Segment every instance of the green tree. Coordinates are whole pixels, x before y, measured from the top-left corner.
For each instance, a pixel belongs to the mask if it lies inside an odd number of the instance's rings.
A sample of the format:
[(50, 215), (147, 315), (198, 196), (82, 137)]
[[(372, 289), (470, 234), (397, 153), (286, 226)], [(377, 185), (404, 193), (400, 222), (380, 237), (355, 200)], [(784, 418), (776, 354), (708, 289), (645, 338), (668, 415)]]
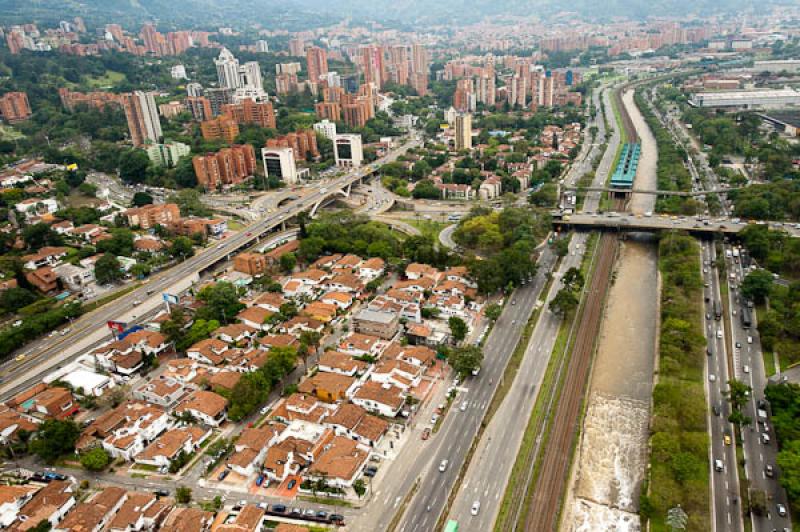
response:
[(97, 260), (94, 267), (95, 279), (101, 285), (113, 283), (121, 279), (123, 275), (121, 269), (122, 267), (118, 259), (113, 255), (109, 253), (106, 253)]
[(192, 240), (190, 238), (183, 236), (179, 236), (174, 239), (171, 244), (169, 250), (170, 255), (176, 258), (180, 258), (184, 260), (193, 256), (194, 254), (194, 248)]
[(723, 393), (731, 403), (734, 409), (739, 409), (746, 404), (752, 390), (750, 386), (743, 382), (735, 379), (733, 379), (728, 382), (729, 386), (729, 390), (723, 391)]
[(292, 273), (297, 263), (296, 256), (291, 251), (280, 256), (279, 260), (280, 266), (283, 271), (288, 274)]
[(499, 318), (502, 313), (502, 306), (495, 304), (491, 304), (486, 307), (484, 311), (484, 315), (491, 320), (495, 321)]
[(192, 499), (192, 489), (185, 486), (179, 486), (176, 490), (176, 501), (181, 504), (189, 504)]
[(34, 293), (24, 288), (14, 287), (1, 291), (0, 294), (0, 306), (5, 311), (13, 312), (33, 303), (37, 299)]
[(83, 467), (90, 471), (100, 471), (106, 468), (110, 462), (110, 455), (101, 447), (94, 447), (80, 454), (80, 462)]
[(579, 303), (579, 299), (575, 292), (566, 287), (562, 287), (551, 301), (549, 305), (550, 310), (557, 314), (567, 315), (573, 312), (577, 307)]
[(43, 460), (48, 463), (52, 463), (62, 456), (72, 453), (75, 449), (75, 444), (80, 434), (80, 429), (72, 419), (66, 420), (49, 419), (40, 424), (34, 438), (30, 440), (29, 445), (30, 451), (37, 455)]
[(457, 342), (461, 342), (466, 336), (468, 332), (468, 327), (466, 323), (460, 318), (456, 316), (452, 316), (448, 319), (448, 323), (453, 339)]
[(585, 281), (584, 277), (582, 273), (578, 268), (573, 267), (568, 269), (563, 276), (562, 281), (564, 285), (572, 290), (578, 290), (582, 289)]
[(559, 238), (554, 242), (553, 247), (555, 252), (558, 257), (562, 257), (566, 256), (569, 252), (569, 239), (565, 238)]
[(475, 370), (479, 369), (483, 360), (483, 353), (481, 349), (475, 346), (463, 346), (451, 350), (448, 358), (451, 365), (458, 374), (462, 376), (466, 376)]
[(763, 303), (765, 298), (769, 296), (773, 283), (773, 278), (769, 271), (758, 269), (749, 273), (742, 282), (741, 289), (742, 295), (746, 298), (754, 301), (758, 303)]
[(119, 175), (124, 181), (132, 183), (143, 183), (147, 178), (150, 161), (146, 153), (142, 150), (135, 148), (120, 152), (119, 161)]
[(229, 323), (235, 319), (237, 314), (246, 306), (239, 301), (240, 294), (239, 290), (236, 286), (229, 282), (223, 281), (203, 288), (198, 294), (197, 298), (205, 304), (198, 312), (196, 316), (211, 320), (216, 320), (222, 323)]
[(23, 239), (27, 247), (32, 250), (37, 250), (46, 246), (59, 246), (63, 244), (63, 240), (61, 236), (44, 223), (36, 223), (36, 224), (25, 227), (22, 232)]
[(146, 205), (153, 204), (154, 201), (152, 196), (145, 192), (136, 192), (132, 199), (132, 205), (135, 207), (140, 207)]
[(364, 481), (361, 477), (353, 482), (353, 489), (359, 498), (363, 497), (366, 492), (366, 486)]

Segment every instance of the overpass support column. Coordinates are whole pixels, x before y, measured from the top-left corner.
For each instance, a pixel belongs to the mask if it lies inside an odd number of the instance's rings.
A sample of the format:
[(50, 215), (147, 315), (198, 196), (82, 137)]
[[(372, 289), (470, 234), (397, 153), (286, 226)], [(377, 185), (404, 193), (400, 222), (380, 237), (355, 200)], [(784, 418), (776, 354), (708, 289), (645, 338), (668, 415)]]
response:
[(282, 222), (281, 223), (281, 231), (285, 231), (286, 229), (286, 222), (284, 221)]
[(320, 201), (313, 206), (311, 211), (310, 214), (310, 218), (314, 218), (318, 209), (322, 202)]

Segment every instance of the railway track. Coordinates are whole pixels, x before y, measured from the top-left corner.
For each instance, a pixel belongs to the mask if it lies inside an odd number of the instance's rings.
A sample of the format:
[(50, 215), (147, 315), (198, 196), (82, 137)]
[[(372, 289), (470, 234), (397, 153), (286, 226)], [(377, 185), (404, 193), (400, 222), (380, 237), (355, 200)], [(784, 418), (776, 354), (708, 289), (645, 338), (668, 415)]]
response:
[[(599, 243), (595, 267), (574, 338), (572, 354), (568, 363), (560, 370), (566, 372), (563, 376), (563, 386), (555, 388), (551, 403), (555, 405), (550, 414), (552, 421), (544, 442), (537, 442), (538, 453), (527, 460), (531, 477), (536, 463), (540, 464), (531, 493), (527, 493), (530, 482), (526, 483), (525, 496), (520, 499), (521, 507), (527, 498), (528, 506), (523, 529), (528, 532), (543, 532), (557, 530), (562, 500), (567, 486), (573, 449), (578, 432), (580, 417), (596, 341), (599, 333), (603, 309), (619, 244), (616, 235), (604, 232)], [(628, 142), (639, 142), (632, 121), (623, 104), (621, 94), (628, 86), (616, 90), (613, 96), (616, 102)], [(626, 210), (625, 200), (617, 198), (613, 204), (617, 213)]]

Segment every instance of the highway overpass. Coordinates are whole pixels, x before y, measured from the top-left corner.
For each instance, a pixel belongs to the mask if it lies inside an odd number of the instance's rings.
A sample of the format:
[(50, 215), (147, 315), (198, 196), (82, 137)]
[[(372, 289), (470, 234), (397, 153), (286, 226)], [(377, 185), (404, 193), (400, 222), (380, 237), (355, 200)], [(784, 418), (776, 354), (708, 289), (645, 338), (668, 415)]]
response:
[(302, 212), (309, 211), (313, 214), (321, 205), (339, 195), (347, 194), (352, 185), (372, 175), (380, 165), (393, 161), (412, 147), (421, 142), (413, 136), (408, 141), (374, 163), (352, 171), (346, 175), (329, 181), (315, 183), (306, 189), (306, 193), (251, 224), (241, 231), (202, 251), (189, 259), (151, 277), (139, 287), (100, 308), (81, 317), (72, 323), (68, 333), (39, 340), (27, 348), (20, 360), (9, 358), (0, 365), (0, 375), (3, 380), (0, 390), (0, 398), (5, 398), (16, 391), (33, 377), (50, 371), (83, 353), (98, 341), (109, 337), (106, 321), (114, 320), (131, 323), (162, 305), (162, 293), (180, 293), (195, 284), (203, 273), (242, 250), (250, 247), (277, 230), (285, 229), (285, 223)]
[[(662, 215), (646, 216), (636, 216), (626, 213), (622, 214), (614, 213), (588, 214), (575, 214), (560, 216), (554, 216), (553, 223), (555, 227), (562, 228), (608, 230), (632, 232), (657, 232), (667, 230), (681, 230), (701, 234), (709, 234), (720, 233), (734, 235), (751, 224), (744, 221), (735, 222), (727, 218), (707, 218), (702, 216), (692, 217), (679, 217)], [(787, 224), (760, 221), (752, 223), (768, 225), (773, 229), (785, 231), (795, 237), (800, 237), (800, 224)]]

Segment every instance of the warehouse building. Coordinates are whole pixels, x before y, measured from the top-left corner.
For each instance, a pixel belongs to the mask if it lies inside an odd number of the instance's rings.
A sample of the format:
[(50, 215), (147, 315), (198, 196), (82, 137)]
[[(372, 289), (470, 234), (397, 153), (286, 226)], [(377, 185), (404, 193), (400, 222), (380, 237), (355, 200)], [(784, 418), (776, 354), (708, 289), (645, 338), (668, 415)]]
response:
[(689, 101), (691, 106), (708, 108), (740, 108), (744, 109), (757, 108), (776, 108), (800, 105), (800, 92), (787, 88), (780, 89), (707, 92), (695, 93)]

